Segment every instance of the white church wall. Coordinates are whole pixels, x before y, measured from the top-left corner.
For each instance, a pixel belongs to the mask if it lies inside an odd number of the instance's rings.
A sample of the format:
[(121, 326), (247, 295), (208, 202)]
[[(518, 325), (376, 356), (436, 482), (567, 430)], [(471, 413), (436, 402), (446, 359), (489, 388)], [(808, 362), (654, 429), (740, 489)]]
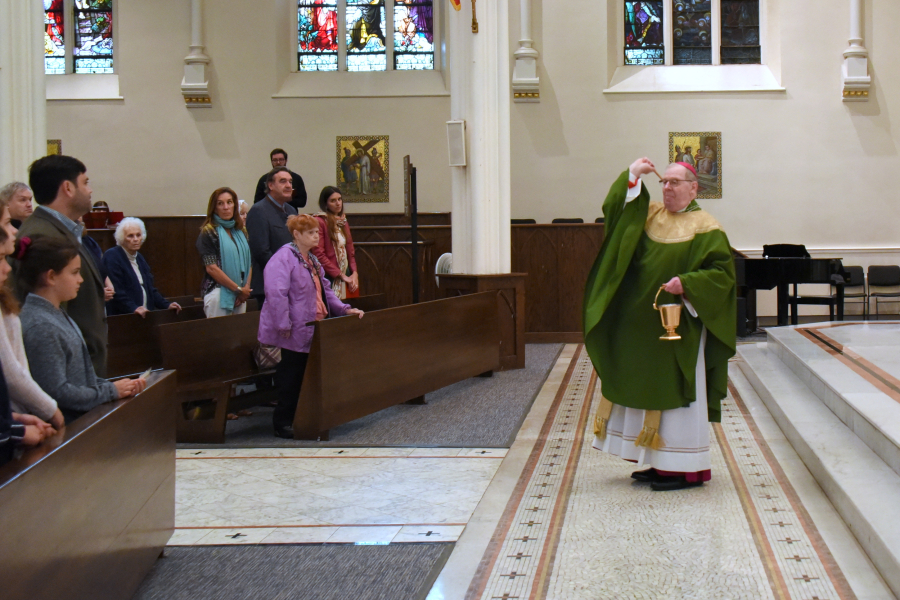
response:
[[(601, 204), (610, 183), (634, 158), (645, 155), (665, 165), (669, 131), (722, 131), (723, 198), (701, 202), (722, 222), (735, 248), (753, 250), (767, 243), (804, 243), (817, 249), (881, 249), (898, 247), (897, 213), (898, 133), (890, 121), (898, 109), (900, 4), (886, 0), (870, 0), (865, 7), (865, 44), (870, 52), (870, 70), (874, 83), (868, 103), (842, 103), (840, 70), (849, 30), (849, 7), (845, 1), (826, 0), (812, 5), (781, 0), (763, 0), (769, 7), (771, 46), (785, 92), (604, 94), (617, 64), (618, 43), (604, 43), (607, 19), (617, 18), (621, 3), (613, 0), (560, 5), (546, 1), (534, 0), (533, 19), (535, 46), (540, 52), (541, 102), (512, 105), (512, 217), (548, 222), (555, 217), (580, 217), (592, 221), (601, 215)], [(652, 196), (661, 196), (651, 176)], [(512, 22), (510, 32), (518, 32), (518, 22)]]
[(95, 200), (106, 200), (115, 209), (142, 215), (174, 215), (203, 213), (213, 188), (225, 185), (233, 187), (243, 199), (252, 199), (257, 179), (271, 167), (267, 156), (272, 148), (283, 147), (289, 154), (288, 166), (303, 176), (310, 200), (307, 206), (312, 211), (322, 186), (336, 184), (335, 145), (337, 135), (389, 135), (390, 148), (390, 203), (348, 204), (348, 212), (399, 212), (403, 210), (402, 156), (409, 153), (418, 168), (420, 211), (448, 210), (451, 197), (444, 126), (449, 116), (449, 97), (385, 97), (271, 98), (282, 90), (291, 55), (288, 49), (291, 3), (284, 0), (247, 3), (239, 0), (206, 0), (204, 10), (205, 52), (211, 57), (210, 82), (212, 108), (186, 109), (180, 88), (191, 31), (189, 0), (158, 0), (148, 3), (120, 3), (116, 57), (122, 100), (48, 101), (48, 139), (61, 138), (64, 152), (80, 158), (88, 165)]
[[(841, 101), (841, 65), (849, 31), (849, 8), (844, 0), (824, 0), (813, 5), (782, 0), (763, 0), (768, 16), (767, 62), (785, 92), (605, 94), (618, 64), (619, 42), (607, 34), (621, 9), (617, 0), (578, 1), (563, 5), (533, 0), (533, 36), (539, 57), (540, 103), (511, 105), (512, 217), (548, 222), (555, 217), (597, 218), (609, 183), (641, 154), (665, 164), (669, 131), (722, 131), (723, 198), (701, 202), (723, 223), (734, 247), (752, 254), (767, 243), (804, 243), (819, 255), (846, 256), (845, 264), (900, 263), (897, 220), (898, 134), (892, 123), (900, 92), (900, 4), (889, 0), (866, 0), (863, 22), (873, 84), (869, 102), (847, 103)], [(334, 136), (389, 134), (391, 151), (391, 202), (348, 205), (350, 212), (395, 212), (403, 210), (401, 156), (410, 153), (419, 168), (420, 210), (450, 211), (450, 182), (444, 122), (450, 117), (448, 96), (367, 97), (271, 97), (296, 88), (286, 84), (292, 1), (272, 0), (251, 3), (229, 0), (205, 2), (205, 44), (210, 58), (212, 109), (186, 109), (179, 89), (190, 38), (190, 1), (158, 0), (152, 3), (123, 3), (118, 16), (117, 64), (122, 101), (48, 101), (47, 138), (62, 138), (64, 151), (86, 161), (96, 196), (127, 212), (151, 215), (200, 213), (214, 187), (231, 184), (243, 198), (251, 197), (256, 180), (268, 167), (268, 151), (279, 145), (290, 152), (289, 166), (304, 177), (312, 203), (322, 186), (335, 183)], [(519, 36), (518, 10), (514, 3), (510, 11), (510, 62)], [(762, 297), (760, 314), (774, 314), (774, 303)], [(321, 85), (319, 73), (309, 85)]]

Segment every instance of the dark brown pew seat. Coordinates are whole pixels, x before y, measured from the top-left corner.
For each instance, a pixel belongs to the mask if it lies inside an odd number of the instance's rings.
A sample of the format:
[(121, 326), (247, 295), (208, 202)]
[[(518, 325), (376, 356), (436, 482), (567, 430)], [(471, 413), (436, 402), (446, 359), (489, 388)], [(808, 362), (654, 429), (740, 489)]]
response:
[(0, 548), (0, 596), (6, 599), (53, 600), (129, 600), (162, 551), (174, 530), (175, 496), (175, 416), (170, 406), (176, 377), (172, 372), (151, 373), (147, 389), (136, 398), (105, 404), (85, 414), (37, 448), (27, 450), (20, 458), (0, 467), (0, 529), (4, 538)]
[(256, 311), (242, 314), (172, 323), (158, 326), (158, 332), (163, 368), (177, 370), (178, 382), (176, 395), (177, 415), (177, 441), (188, 443), (223, 443), (226, 419), (230, 403), (233, 410), (274, 399), (270, 390), (233, 397), (234, 384), (251, 382), (263, 375), (272, 375), (274, 370), (262, 371), (257, 368), (253, 356), (257, 341), (260, 312)]

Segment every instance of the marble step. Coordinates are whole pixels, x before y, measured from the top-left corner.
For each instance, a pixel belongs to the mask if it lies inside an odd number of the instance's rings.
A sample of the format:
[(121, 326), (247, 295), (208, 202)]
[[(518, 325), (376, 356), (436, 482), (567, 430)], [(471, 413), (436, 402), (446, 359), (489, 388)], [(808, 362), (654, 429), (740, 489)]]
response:
[[(793, 328), (783, 327), (768, 330), (768, 351), (777, 357), (852, 431), (896, 473), (900, 476), (900, 403), (872, 383), (877, 380), (855, 363), (850, 366), (827, 351)], [(887, 361), (893, 356), (900, 354), (900, 346), (881, 346), (874, 348), (860, 345), (866, 354)], [(814, 334), (832, 336), (839, 339), (847, 339), (846, 328), (826, 328), (819, 331), (812, 330)], [(846, 353), (864, 365), (879, 369), (877, 365), (856, 354), (851, 348), (845, 348)], [(860, 344), (864, 343), (865, 330), (855, 332)], [(826, 336), (823, 340), (835, 344), (835, 348), (841, 348), (841, 344)]]
[(819, 484), (895, 595), (900, 595), (900, 476), (831, 411), (802, 380), (763, 344), (743, 344), (738, 346), (739, 366), (795, 450)]

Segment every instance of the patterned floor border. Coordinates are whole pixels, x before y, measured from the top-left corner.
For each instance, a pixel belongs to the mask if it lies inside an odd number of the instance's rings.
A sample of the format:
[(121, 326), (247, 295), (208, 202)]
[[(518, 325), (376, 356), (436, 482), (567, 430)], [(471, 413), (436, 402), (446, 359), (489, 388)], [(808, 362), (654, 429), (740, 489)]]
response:
[(550, 572), (572, 481), (577, 465), (597, 378), (583, 345), (579, 345), (551, 406), (546, 420), (513, 494), (468, 591), (466, 599), (495, 598), (506, 600), (529, 597), (532, 588), (544, 585)]
[[(576, 469), (587, 429), (598, 380), (583, 346), (579, 344), (535, 445), (466, 595), (466, 600), (545, 600)], [(723, 421), (712, 426), (735, 486), (774, 597), (779, 600), (855, 600), (855, 596), (751, 417), (736, 389), (729, 383), (730, 397), (723, 402)]]
[(781, 467), (767, 445), (735, 387), (729, 380), (729, 399), (723, 401), (722, 423), (712, 425), (723, 453), (768, 576), (775, 597), (779, 599), (802, 600), (855, 600), (855, 596)]

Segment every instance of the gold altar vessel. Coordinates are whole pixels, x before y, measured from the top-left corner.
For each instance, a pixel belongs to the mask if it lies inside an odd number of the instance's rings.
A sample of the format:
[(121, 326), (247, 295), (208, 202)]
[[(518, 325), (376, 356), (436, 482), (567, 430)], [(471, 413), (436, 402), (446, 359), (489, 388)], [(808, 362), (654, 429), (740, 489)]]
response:
[(660, 313), (662, 324), (666, 330), (666, 334), (660, 337), (661, 340), (680, 340), (681, 336), (676, 333), (676, 329), (680, 322), (681, 304), (671, 304), (657, 305), (658, 296), (665, 289), (665, 283), (659, 289), (654, 300), (653, 306), (654, 310), (658, 310)]

